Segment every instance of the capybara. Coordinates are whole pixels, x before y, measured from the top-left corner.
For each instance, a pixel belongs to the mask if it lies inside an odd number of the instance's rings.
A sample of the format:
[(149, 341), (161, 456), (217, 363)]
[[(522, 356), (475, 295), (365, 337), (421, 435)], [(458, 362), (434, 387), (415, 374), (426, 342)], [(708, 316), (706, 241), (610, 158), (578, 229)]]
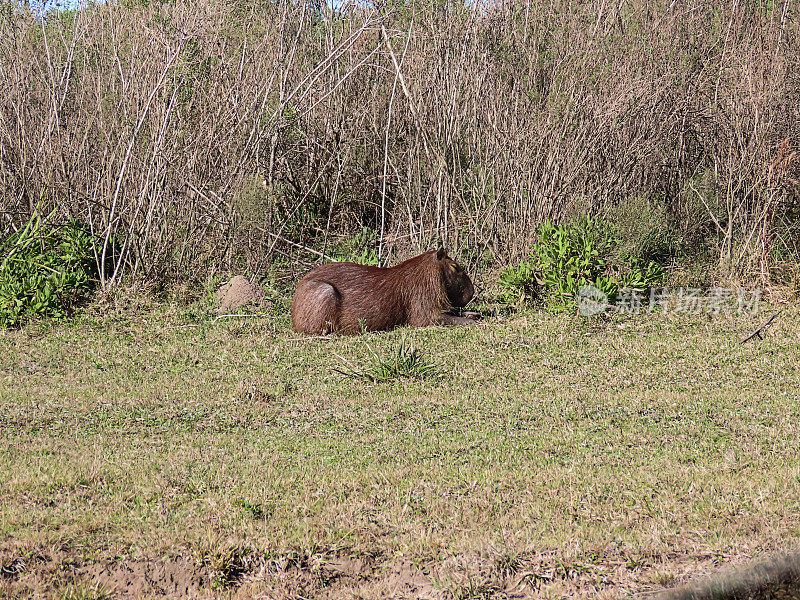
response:
[(474, 292), (473, 284), (463, 268), (447, 256), (445, 249), (427, 252), (389, 268), (335, 262), (322, 265), (309, 272), (300, 282), (294, 296), (291, 313), (293, 326), (296, 332), (321, 336), (333, 332), (352, 334), (365, 330), (389, 330), (401, 325), (426, 326), (437, 324), (473, 324), (473, 319), (444, 314), (453, 307), (463, 307), (472, 299)]

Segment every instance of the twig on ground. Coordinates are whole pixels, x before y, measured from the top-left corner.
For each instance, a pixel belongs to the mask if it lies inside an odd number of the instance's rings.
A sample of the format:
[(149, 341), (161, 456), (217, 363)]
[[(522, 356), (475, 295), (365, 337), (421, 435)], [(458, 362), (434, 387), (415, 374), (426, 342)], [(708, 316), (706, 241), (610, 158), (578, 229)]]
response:
[(763, 340), (762, 334), (771, 326), (773, 322), (783, 311), (783, 308), (776, 313), (770, 317), (767, 321), (755, 330), (749, 335), (741, 340), (739, 344), (742, 344), (757, 336), (758, 338)]

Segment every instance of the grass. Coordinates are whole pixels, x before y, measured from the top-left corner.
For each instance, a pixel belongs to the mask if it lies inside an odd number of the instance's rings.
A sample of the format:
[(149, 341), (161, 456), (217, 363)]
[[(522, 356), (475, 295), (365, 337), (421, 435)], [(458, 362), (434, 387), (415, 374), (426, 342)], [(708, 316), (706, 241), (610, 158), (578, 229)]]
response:
[(354, 366), (346, 359), (340, 356), (336, 356), (344, 365), (333, 370), (343, 375), (371, 383), (380, 383), (403, 378), (415, 378), (424, 379), (436, 374), (437, 365), (428, 361), (421, 351), (408, 344), (405, 338), (401, 338), (400, 342), (395, 346), (388, 348), (383, 355), (374, 350), (368, 343), (367, 345), (372, 355), (366, 366)]
[[(240, 593), (249, 598), (292, 565), (313, 575), (311, 583), (286, 583), (285, 596), (330, 585), (329, 563), (346, 556), (369, 562), (377, 576), (400, 564), (424, 578), (441, 597), (490, 597), (510, 581), (537, 598), (644, 590), (678, 580), (691, 560), (732, 560), (797, 543), (800, 536), (800, 321), (796, 308), (786, 309), (761, 342), (739, 345), (739, 339), (766, 316), (649, 316), (603, 321), (531, 311), (468, 328), (431, 328), (349, 337), (308, 338), (292, 333), (286, 317), (213, 321), (169, 307), (144, 314), (113, 314), (56, 325), (35, 322), (18, 331), (0, 331), (0, 557), (11, 573), (16, 558), (55, 551), (79, 565), (188, 556), (212, 573), (212, 588), (245, 584)], [(369, 365), (397, 353), (399, 346), (424, 350), (437, 376), (372, 382), (339, 374), (344, 364)], [(35, 584), (51, 592), (72, 583), (48, 583), (42, 574)], [(8, 575), (0, 585), (22, 585), (26, 579)]]

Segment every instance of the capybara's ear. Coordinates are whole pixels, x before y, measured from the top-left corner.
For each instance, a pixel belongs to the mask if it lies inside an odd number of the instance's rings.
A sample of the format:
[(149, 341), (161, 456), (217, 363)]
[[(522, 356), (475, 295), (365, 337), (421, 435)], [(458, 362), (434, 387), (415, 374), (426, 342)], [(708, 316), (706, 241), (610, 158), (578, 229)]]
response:
[(445, 248), (443, 247), (437, 251), (436, 259), (441, 261), (442, 260), (447, 256), (447, 252)]

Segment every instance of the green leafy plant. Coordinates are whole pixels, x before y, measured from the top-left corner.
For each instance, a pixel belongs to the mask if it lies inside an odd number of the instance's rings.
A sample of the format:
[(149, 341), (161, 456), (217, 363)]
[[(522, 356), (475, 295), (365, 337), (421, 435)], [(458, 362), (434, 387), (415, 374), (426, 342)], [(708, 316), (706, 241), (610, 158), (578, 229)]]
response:
[(369, 382), (376, 383), (399, 379), (403, 377), (409, 378), (424, 379), (434, 374), (437, 368), (436, 364), (428, 360), (423, 353), (402, 339), (398, 344), (390, 347), (384, 357), (368, 345), (372, 360), (365, 366), (358, 366), (352, 365), (344, 358), (337, 356), (346, 366), (334, 368), (335, 371), (349, 377)]
[(62, 225), (51, 225), (36, 211), (23, 228), (0, 240), (0, 326), (13, 327), (34, 316), (45, 318), (59, 318), (68, 315), (79, 301), (85, 297), (97, 283), (96, 263), (93, 256), (91, 235), (81, 223), (73, 219)]
[(499, 299), (506, 304), (518, 304), (527, 300), (531, 300), (535, 298), (539, 286), (536, 279), (533, 265), (529, 262), (522, 261), (518, 266), (512, 266), (505, 269), (501, 272), (499, 284), (503, 288)]
[(339, 261), (346, 262), (353, 262), (364, 265), (378, 265), (378, 258), (376, 250), (376, 242), (377, 232), (364, 226), (361, 231), (340, 241), (334, 248), (334, 255)]
[(503, 289), (501, 300), (509, 304), (541, 297), (545, 299), (549, 305), (557, 310), (571, 309), (575, 307), (576, 294), (584, 286), (592, 286), (603, 292), (612, 303), (621, 288), (631, 288), (642, 292), (663, 280), (663, 269), (657, 263), (632, 257), (617, 258), (614, 253), (621, 243), (610, 226), (603, 222), (587, 216), (574, 223), (559, 226), (549, 221), (542, 222), (537, 229), (537, 240), (531, 252), (529, 260), (508, 268), (501, 273), (500, 284)]
[(619, 289), (627, 288), (641, 292), (646, 291), (663, 280), (664, 276), (664, 270), (660, 265), (652, 261), (646, 263), (643, 261), (634, 259), (624, 266), (624, 271), (617, 270), (617, 283)]
[(551, 304), (557, 308), (572, 308), (575, 295), (582, 286), (593, 285), (609, 296), (617, 294), (608, 272), (606, 260), (614, 242), (609, 230), (587, 216), (573, 225), (554, 225), (548, 219), (537, 228), (538, 239), (532, 255)]

